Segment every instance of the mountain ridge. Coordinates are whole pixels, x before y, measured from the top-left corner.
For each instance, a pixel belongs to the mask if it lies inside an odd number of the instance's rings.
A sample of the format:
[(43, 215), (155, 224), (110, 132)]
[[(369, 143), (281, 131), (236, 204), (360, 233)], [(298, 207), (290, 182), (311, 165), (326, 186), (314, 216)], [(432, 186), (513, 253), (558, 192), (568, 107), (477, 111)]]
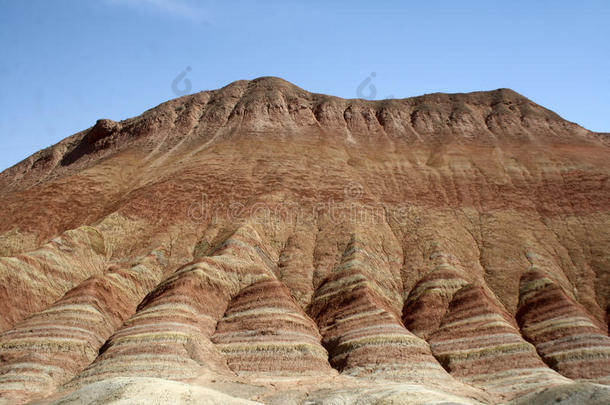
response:
[(0, 404), (118, 397), (130, 402), (153, 384), (180, 395), (212, 395), (268, 403), (376, 402), (419, 403), (446, 401), (468, 404), (538, 401), (583, 395), (605, 402), (610, 396), (610, 271), (610, 147), (604, 139), (507, 89), (453, 95), (435, 94), (400, 100), (350, 100), (309, 93), (281, 79), (265, 77), (171, 100), (121, 123), (105, 119), (0, 173), (0, 369)]
[[(25, 166), (31, 169), (40, 166), (48, 166), (50, 161), (63, 166), (68, 166), (83, 156), (89, 154), (93, 145), (108, 143), (104, 140), (125, 125), (130, 133), (141, 133), (135, 137), (142, 136), (143, 129), (132, 125), (147, 126), (146, 116), (152, 114), (165, 113), (166, 108), (176, 111), (186, 109), (198, 99), (207, 98), (214, 100), (216, 95), (227, 96), (224, 98), (235, 98), (234, 90), (241, 90), (238, 100), (234, 104), (227, 118), (227, 122), (242, 113), (238, 108), (248, 104), (257, 104), (266, 101), (265, 94), (255, 97), (260, 90), (285, 90), (289, 97), (300, 96), (308, 100), (312, 104), (307, 106), (316, 120), (322, 112), (315, 109), (323, 108), (323, 103), (333, 100), (345, 105), (344, 111), (348, 111), (353, 105), (360, 106), (375, 107), (375, 116), (382, 128), (385, 124), (379, 120), (380, 115), (385, 113), (390, 105), (411, 109), (410, 121), (415, 127), (418, 113), (425, 114), (431, 105), (446, 104), (449, 100), (453, 105), (448, 120), (453, 118), (455, 114), (461, 114), (466, 102), (489, 107), (515, 103), (519, 106), (531, 107), (545, 113), (545, 119), (551, 119), (572, 126), (571, 130), (583, 135), (594, 136), (604, 139), (603, 133), (595, 133), (563, 119), (553, 112), (535, 103), (511, 89), (501, 88), (495, 90), (464, 93), (431, 93), (419, 96), (400, 99), (368, 100), (360, 99), (345, 99), (318, 93), (310, 93), (283, 79), (269, 76), (250, 80), (238, 80), (216, 90), (206, 90), (167, 101), (147, 110), (138, 116), (119, 121), (114, 121), (107, 119), (98, 119), (96, 124), (38, 152), (5, 170), (10, 172), (23, 171)], [(0, 173), (0, 183), (3, 189), (7, 188), (6, 180), (2, 182), (2, 173)], [(483, 125), (479, 125), (478, 130), (485, 133)], [(492, 115), (485, 116), (485, 123), (488, 129), (487, 121)], [(511, 111), (509, 115), (518, 115), (518, 111)], [(408, 139), (408, 141), (422, 141), (419, 139)], [(287, 96), (280, 91), (282, 97)], [(523, 120), (522, 113), (519, 119)]]

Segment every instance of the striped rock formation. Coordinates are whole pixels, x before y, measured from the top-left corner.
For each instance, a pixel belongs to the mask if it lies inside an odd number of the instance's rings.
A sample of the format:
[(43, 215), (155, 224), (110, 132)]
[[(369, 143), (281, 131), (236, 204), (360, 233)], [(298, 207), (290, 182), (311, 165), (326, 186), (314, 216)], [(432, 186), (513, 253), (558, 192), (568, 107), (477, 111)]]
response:
[(563, 375), (572, 379), (593, 381), (604, 384), (610, 384), (610, 339), (598, 321), (593, 320), (584, 308), (570, 297), (566, 293), (558, 284), (554, 282), (541, 270), (532, 270), (523, 275), (521, 281), (519, 309), (517, 319), (524, 337), (535, 346), (542, 359), (551, 367)]
[(458, 383), (447, 373), (433, 356), (426, 341), (409, 332), (402, 324), (396, 312), (389, 303), (393, 292), (386, 289), (394, 283), (383, 283), (384, 277), (382, 263), (377, 256), (367, 251), (367, 244), (353, 236), (339, 266), (334, 269), (327, 279), (318, 289), (314, 298), (311, 313), (317, 321), (323, 338), (322, 343), (328, 350), (330, 364), (344, 375), (384, 380), (422, 383), (432, 387), (441, 387), (446, 392), (466, 392), (475, 397), (479, 395), (475, 390)]
[(50, 241), (45, 245), (34, 251), (10, 257), (0, 257), (0, 331), (7, 329), (30, 314), (45, 308), (61, 296), (68, 290), (90, 276), (102, 273), (104, 269), (106, 260), (106, 250), (103, 237), (98, 231), (90, 227), (82, 227), (75, 230), (70, 230)]
[[(7, 403), (33, 400), (96, 403), (98, 396), (132, 403), (153, 385), (158, 394), (166, 384), (171, 400), (196, 401), (189, 393), (223, 392), (215, 398), (237, 397), (264, 403), (427, 403), (432, 402), (489, 403), (561, 397), (563, 391), (580, 398), (588, 393), (604, 398), (610, 361), (605, 343), (610, 295), (610, 137), (584, 129), (508, 89), (462, 94), (433, 94), (401, 100), (349, 100), (308, 92), (280, 79), (265, 77), (181, 97), (123, 121), (99, 120), (95, 125), (37, 153), (0, 174), (0, 290), (0, 385)], [(129, 267), (160, 246), (166, 246), (164, 271), (143, 262), (146, 271)], [(543, 269), (551, 284), (529, 273), (521, 279), (527, 266)]]
[(437, 266), (420, 280), (411, 291), (405, 303), (403, 311), (403, 320), (404, 324), (410, 331), (423, 339), (427, 339), (432, 333), (438, 329), (448, 309), (454, 294), (468, 283), (464, 278), (463, 272), (450, 264), (446, 263)]
[(328, 354), (320, 343), (321, 337), (315, 324), (293, 300), (287, 288), (277, 280), (263, 280), (246, 287), (232, 300), (226, 312), (217, 327), (212, 339), (227, 360), (229, 368), (239, 375), (264, 376), (286, 376), (324, 373), (329, 374), (332, 370), (328, 363)]
[(262, 262), (260, 250), (257, 246), (260, 242), (253, 228), (241, 228), (221, 244), (213, 256), (205, 257), (178, 270), (159, 284), (140, 305), (137, 312), (124, 323), (120, 329), (113, 334), (100, 351), (100, 356), (72, 382), (78, 386), (88, 383), (118, 376), (141, 376), (183, 380), (192, 378), (208, 370), (221, 373), (228, 373), (227, 363), (218, 349), (210, 340), (231, 299), (239, 291), (240, 286), (249, 284), (261, 278), (269, 278), (269, 272)]
[(127, 316), (135, 311), (136, 306), (144, 297), (160, 280), (166, 260), (161, 249), (141, 260), (132, 267), (113, 269), (102, 275), (91, 277), (67, 293), (58, 301), (46, 309), (29, 317), (10, 330), (0, 334), (0, 355), (2, 362), (0, 369), (0, 402), (15, 404), (36, 395), (47, 393), (57, 386), (69, 380), (97, 357), (99, 349), (105, 341)]
[(545, 387), (571, 382), (549, 369), (538, 356), (534, 347), (523, 339), (513, 319), (489, 294), (483, 287), (469, 284), (455, 293), (448, 310), (438, 330), (431, 335), (428, 340), (434, 355), (453, 376), (466, 383), (479, 387), (504, 399), (509, 399)]
[(331, 365), (342, 373), (364, 377), (368, 376), (389, 379), (419, 381), (428, 380), (441, 383), (449, 377), (432, 355), (427, 343), (405, 329), (395, 314), (388, 310), (381, 297), (372, 289), (365, 285), (349, 287), (340, 292), (340, 296), (326, 302), (329, 308), (320, 312), (317, 316), (323, 338), (323, 343), (329, 352)]
[(76, 377), (74, 383), (80, 385), (118, 376), (137, 376), (158, 377), (179, 380), (194, 376), (206, 366), (223, 363), (207, 338), (213, 332), (216, 318), (221, 316), (225, 309), (225, 302), (228, 298), (224, 283), (215, 276), (223, 270), (219, 264), (207, 260), (183, 268), (161, 283), (140, 305), (136, 314), (128, 319), (119, 330), (115, 332), (100, 350), (100, 356), (88, 367)]

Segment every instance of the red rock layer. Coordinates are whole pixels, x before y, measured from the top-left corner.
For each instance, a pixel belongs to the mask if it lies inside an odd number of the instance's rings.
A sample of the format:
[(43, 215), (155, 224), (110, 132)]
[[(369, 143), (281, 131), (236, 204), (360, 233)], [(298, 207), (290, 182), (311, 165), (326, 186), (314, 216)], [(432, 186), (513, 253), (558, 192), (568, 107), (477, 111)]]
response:
[(605, 384), (610, 384), (610, 338), (593, 319), (582, 306), (569, 297), (561, 287), (540, 270), (528, 271), (521, 279), (520, 288), (520, 301), (517, 317), (523, 336), (535, 346), (543, 360), (550, 366), (565, 376), (574, 379), (588, 379)]
[(461, 272), (450, 264), (446, 263), (436, 267), (419, 281), (411, 291), (405, 303), (403, 311), (403, 320), (405, 327), (418, 336), (426, 340), (432, 333), (438, 329), (448, 309), (454, 294), (464, 286), (468, 284)]
[(102, 235), (93, 228), (84, 226), (77, 229), (68, 231), (36, 250), (28, 253), (10, 257), (0, 257), (0, 330), (6, 330), (28, 315), (39, 311), (45, 308), (61, 297), (64, 293), (92, 275), (99, 274), (104, 271), (106, 250)]
[(323, 344), (329, 352), (331, 365), (342, 373), (355, 376), (417, 382), (435, 385), (451, 386), (454, 382), (431, 354), (429, 346), (425, 341), (409, 332), (401, 323), (399, 317), (390, 307), (382, 286), (375, 282), (375, 269), (370, 266), (370, 256), (362, 244), (352, 240), (345, 253), (341, 265), (336, 268), (316, 292), (312, 306), (311, 313), (317, 321), (323, 338)]
[(43, 311), (31, 316), (0, 336), (0, 399), (9, 401), (14, 404), (23, 402), (38, 394), (44, 394), (70, 379), (96, 358), (99, 349), (115, 329), (119, 327), (123, 320), (135, 311), (137, 305), (144, 297), (160, 281), (165, 261), (164, 252), (160, 250), (143, 259), (137, 264), (129, 268), (112, 270), (107, 273), (90, 278), (68, 292), (58, 301)]
[(538, 356), (534, 347), (523, 339), (510, 315), (497, 303), (482, 286), (468, 285), (458, 291), (454, 296), (439, 329), (431, 335), (428, 341), (434, 355), (452, 375), (467, 383), (481, 388), (492, 393), (498, 394), (506, 399), (540, 388), (571, 381), (566, 379), (547, 367)]
[(229, 368), (240, 375), (267, 376), (328, 373), (332, 370), (328, 362), (328, 354), (320, 342), (321, 338), (316, 325), (302, 310), (293, 299), (285, 286), (277, 280), (263, 280), (255, 283), (241, 291), (231, 302), (226, 313), (218, 325), (212, 339), (227, 360)]
[(222, 373), (229, 373), (226, 362), (219, 351), (210, 340), (232, 297), (239, 291), (240, 287), (270, 276), (270, 272), (261, 263), (259, 251), (253, 244), (261, 244), (253, 228), (239, 230), (224, 242), (212, 257), (205, 257), (181, 268), (158, 285), (152, 293), (147, 296), (138, 309), (106, 343), (97, 360), (75, 378), (74, 384), (83, 384), (117, 376), (143, 376), (182, 380), (190, 378), (210, 370)]

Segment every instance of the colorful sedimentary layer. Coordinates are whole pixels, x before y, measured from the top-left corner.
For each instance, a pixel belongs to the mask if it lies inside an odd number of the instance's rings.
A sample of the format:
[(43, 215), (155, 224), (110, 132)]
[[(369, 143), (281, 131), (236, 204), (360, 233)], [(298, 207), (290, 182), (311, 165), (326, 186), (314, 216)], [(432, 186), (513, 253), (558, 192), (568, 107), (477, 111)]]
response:
[(120, 326), (123, 320), (135, 311), (136, 307), (148, 292), (160, 281), (166, 261), (164, 250), (157, 250), (131, 267), (112, 269), (104, 274), (91, 277), (67, 293), (58, 301), (44, 310), (29, 317), (10, 330), (0, 334), (0, 399), (16, 404), (37, 395), (47, 393), (57, 386), (69, 380), (97, 357), (99, 349), (110, 335)]
[(428, 340), (434, 355), (452, 375), (464, 382), (478, 387), (507, 399), (544, 387), (571, 382), (547, 367), (538, 356), (534, 346), (524, 340), (511, 317), (483, 287), (469, 284), (455, 293), (448, 310), (438, 330), (431, 335)]
[(438, 265), (421, 279), (411, 291), (405, 303), (403, 311), (403, 320), (404, 324), (411, 332), (426, 340), (432, 333), (438, 329), (448, 309), (454, 294), (468, 283), (464, 278), (465, 276), (462, 271), (448, 263), (444, 263)]
[(210, 340), (231, 299), (239, 291), (240, 286), (267, 277), (268, 272), (261, 263), (256, 237), (247, 232), (256, 232), (251, 228), (242, 228), (223, 242), (212, 256), (202, 258), (181, 268), (159, 284), (140, 305), (137, 312), (127, 320), (108, 340), (101, 350), (98, 358), (74, 380), (74, 384), (78, 385), (118, 376), (143, 376), (182, 380), (194, 377), (207, 370), (228, 374), (227, 362)]
[(182, 379), (194, 376), (206, 364), (214, 357), (214, 351), (206, 338), (214, 329), (215, 318), (222, 315), (227, 297), (223, 289), (225, 285), (213, 274), (222, 270), (214, 263), (199, 262), (178, 271), (159, 285), (147, 298), (135, 314), (126, 321), (119, 330), (114, 333), (102, 348), (99, 357), (76, 378), (75, 382), (79, 385), (121, 375), (132, 376), (140, 375), (173, 379)]
[(35, 251), (10, 257), (0, 257), (0, 331), (7, 329), (30, 314), (42, 310), (59, 298), (68, 290), (90, 276), (101, 273), (105, 269), (106, 251), (103, 236), (93, 228), (85, 226), (75, 230), (68, 231), (50, 241)]
[[(109, 397), (137, 403), (137, 393), (159, 383), (188, 402), (190, 387), (204, 386), (214, 391), (265, 403), (308, 403), (431, 402), (486, 403), (560, 397), (564, 393), (605, 395), (608, 369), (607, 325), (610, 302), (610, 137), (584, 129), (508, 89), (462, 94), (433, 94), (401, 100), (349, 100), (305, 91), (281, 79), (265, 77), (177, 98), (120, 123), (105, 119), (0, 173), (0, 331), (4, 349), (0, 350), (0, 405), (40, 398), (49, 403), (63, 396), (71, 403)], [(167, 265), (159, 279), (129, 267), (159, 246), (166, 247)], [(524, 271), (529, 265), (543, 269), (551, 283)], [(80, 348), (63, 353), (61, 347)]]
[(386, 290), (393, 283), (379, 283), (384, 280), (382, 260), (372, 253), (367, 252), (367, 243), (353, 237), (343, 255), (341, 264), (334, 269), (317, 291), (313, 301), (312, 314), (317, 321), (323, 338), (322, 342), (328, 351), (330, 364), (343, 374), (359, 377), (395, 381), (410, 381), (440, 387), (449, 392), (454, 390), (477, 395), (475, 391), (458, 383), (447, 373), (433, 356), (427, 342), (411, 333), (403, 326), (397, 313), (388, 302), (394, 292)]
[(523, 275), (521, 279), (519, 311), (517, 317), (523, 336), (536, 346), (537, 351), (546, 363), (563, 375), (572, 379), (587, 380), (610, 385), (610, 339), (599, 323), (591, 318), (584, 308), (567, 294), (557, 283), (552, 281), (542, 270), (532, 270)]
[(328, 373), (332, 370), (328, 362), (328, 354), (320, 343), (321, 337), (315, 324), (294, 301), (286, 287), (277, 280), (265, 280), (254, 283), (242, 290), (231, 302), (226, 313), (218, 324), (212, 340), (223, 354), (227, 361), (229, 368), (239, 375), (262, 376), (298, 375)]

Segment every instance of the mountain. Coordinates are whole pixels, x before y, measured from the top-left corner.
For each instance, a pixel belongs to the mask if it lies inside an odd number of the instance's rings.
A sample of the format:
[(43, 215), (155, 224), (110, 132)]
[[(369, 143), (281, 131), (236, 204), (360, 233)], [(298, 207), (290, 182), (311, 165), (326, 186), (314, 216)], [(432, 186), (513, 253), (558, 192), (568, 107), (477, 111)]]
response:
[(104, 119), (0, 173), (0, 404), (41, 403), (227, 403), (312, 404), (335, 403), (608, 403), (610, 399), (610, 184), (610, 137), (589, 131), (507, 89), (463, 94), (432, 94), (400, 100), (366, 101), (310, 93), (279, 78), (265, 77), (174, 99), (121, 123)]

